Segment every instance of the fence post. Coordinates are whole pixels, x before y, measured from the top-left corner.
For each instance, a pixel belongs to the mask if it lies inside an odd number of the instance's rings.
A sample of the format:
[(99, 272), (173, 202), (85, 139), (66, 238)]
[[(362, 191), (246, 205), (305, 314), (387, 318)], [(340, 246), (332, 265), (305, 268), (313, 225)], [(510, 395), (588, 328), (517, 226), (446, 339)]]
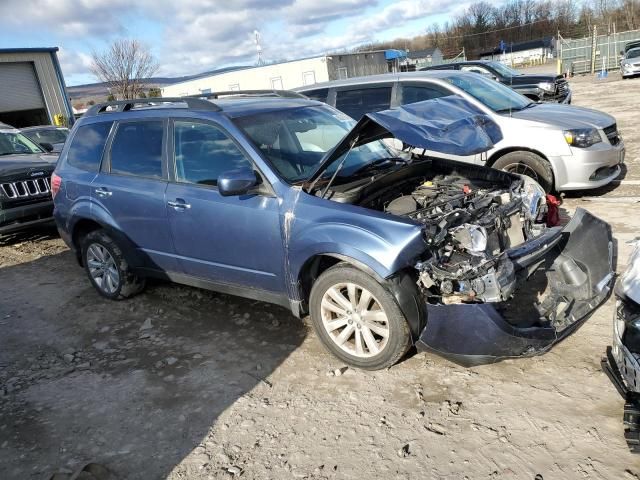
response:
[(591, 52), (591, 74), (595, 74), (596, 63), (597, 41), (597, 27), (595, 24), (593, 27), (593, 32)]

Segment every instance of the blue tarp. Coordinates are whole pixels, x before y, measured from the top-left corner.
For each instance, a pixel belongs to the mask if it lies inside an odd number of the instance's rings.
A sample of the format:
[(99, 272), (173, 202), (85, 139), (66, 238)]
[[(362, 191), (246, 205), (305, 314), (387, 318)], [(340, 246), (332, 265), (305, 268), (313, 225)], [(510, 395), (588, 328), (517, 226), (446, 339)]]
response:
[(365, 115), (371, 120), (382, 127), (398, 139), (411, 146), (448, 154), (463, 156), (471, 155), (489, 150), (496, 143), (502, 139), (502, 134), (498, 125), (480, 110), (464, 99), (454, 96), (449, 96), (406, 105), (395, 109), (372, 113)]
[(394, 49), (387, 49), (389, 50), (385, 50), (385, 59), (388, 60), (402, 59), (407, 57), (407, 55), (406, 51), (402, 50)]

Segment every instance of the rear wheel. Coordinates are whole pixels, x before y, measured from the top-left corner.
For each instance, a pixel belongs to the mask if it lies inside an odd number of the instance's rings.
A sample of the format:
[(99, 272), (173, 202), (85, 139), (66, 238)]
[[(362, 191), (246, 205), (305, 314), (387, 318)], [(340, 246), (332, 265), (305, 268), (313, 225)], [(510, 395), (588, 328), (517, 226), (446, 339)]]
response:
[(318, 336), (328, 350), (350, 366), (371, 370), (386, 368), (396, 363), (408, 350), (411, 340), (408, 324), (393, 297), (382, 285), (369, 275), (349, 265), (339, 264), (324, 272), (313, 285), (310, 298), (310, 307), (312, 323)]
[(514, 151), (506, 154), (498, 159), (492, 166), (494, 168), (517, 174), (529, 176), (539, 183), (544, 190), (548, 193), (553, 190), (553, 172), (551, 166), (548, 161), (533, 152), (523, 151)]
[(95, 230), (86, 235), (82, 241), (82, 259), (85, 270), (93, 286), (102, 296), (114, 300), (118, 300), (130, 297), (142, 291), (145, 285), (145, 280), (133, 274), (120, 249), (112, 238), (103, 230)]

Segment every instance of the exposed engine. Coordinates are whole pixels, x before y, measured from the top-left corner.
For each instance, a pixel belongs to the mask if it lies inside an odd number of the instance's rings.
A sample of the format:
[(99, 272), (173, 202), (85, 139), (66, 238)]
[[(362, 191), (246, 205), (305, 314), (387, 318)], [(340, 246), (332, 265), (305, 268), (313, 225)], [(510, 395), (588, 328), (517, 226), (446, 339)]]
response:
[(510, 248), (515, 247), (536, 236), (540, 227), (534, 222), (541, 213), (541, 198), (535, 199), (536, 204), (532, 206), (532, 199), (519, 191), (505, 187), (501, 188), (486, 181), (471, 180), (455, 175), (441, 175), (426, 179), (421, 179), (410, 185), (411, 190), (404, 192), (390, 189), (380, 194), (373, 203), (378, 203), (377, 207), (391, 214), (410, 217), (424, 224), (425, 240), (430, 247), (426, 256), (416, 266), (419, 272), (419, 283), (427, 297), (433, 301), (452, 303), (471, 301), (498, 302), (508, 300), (515, 287), (515, 274), (513, 264), (501, 253)]

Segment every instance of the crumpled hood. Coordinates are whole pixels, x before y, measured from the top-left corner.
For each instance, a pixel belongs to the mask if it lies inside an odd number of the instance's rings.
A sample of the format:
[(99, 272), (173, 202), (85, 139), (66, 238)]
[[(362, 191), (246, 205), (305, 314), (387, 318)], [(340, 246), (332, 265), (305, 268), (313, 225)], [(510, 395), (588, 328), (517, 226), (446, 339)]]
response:
[(629, 259), (629, 262), (626, 269), (619, 279), (616, 291), (619, 295), (624, 296), (639, 304), (640, 304), (640, 240), (637, 240), (633, 251)]
[(580, 128), (597, 128), (601, 129), (612, 125), (616, 122), (615, 118), (605, 113), (591, 109), (569, 105), (554, 103), (541, 103), (523, 110), (512, 112), (511, 116), (515, 118), (543, 123), (552, 126), (558, 127), (564, 130)]
[(50, 173), (54, 169), (57, 158), (57, 155), (33, 154), (20, 154), (16, 155), (0, 156), (0, 176), (9, 176), (26, 172), (37, 172), (42, 171)]
[(413, 147), (454, 155), (467, 156), (490, 150), (503, 137), (500, 128), (489, 116), (461, 97), (453, 96), (439, 98), (415, 103), (384, 111), (366, 114), (325, 157), (308, 182), (314, 182), (332, 164), (351, 148), (366, 144), (376, 140), (393, 137)]

